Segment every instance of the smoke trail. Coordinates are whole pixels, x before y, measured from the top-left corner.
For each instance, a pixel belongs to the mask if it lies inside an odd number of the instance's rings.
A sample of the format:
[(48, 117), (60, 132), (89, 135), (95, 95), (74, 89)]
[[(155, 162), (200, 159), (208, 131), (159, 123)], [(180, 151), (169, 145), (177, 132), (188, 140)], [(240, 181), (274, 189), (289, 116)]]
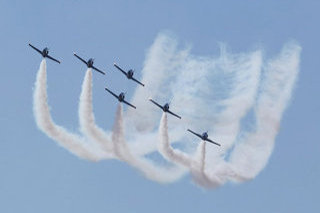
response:
[[(183, 131), (196, 123), (197, 128), (214, 132), (219, 141), (224, 141), (224, 144), (219, 151), (208, 150), (210, 155), (223, 155), (233, 144), (234, 140), (238, 134), (241, 118), (245, 116), (248, 111), (253, 105), (259, 83), (262, 61), (262, 52), (259, 50), (244, 54), (229, 54), (224, 46), (221, 47), (221, 53), (219, 57), (199, 57), (195, 56), (190, 53), (190, 48), (179, 50), (178, 45), (176, 40), (164, 34), (160, 34), (150, 49), (142, 71), (143, 73), (142, 81), (146, 83), (149, 87), (145, 88), (137, 88), (132, 100), (139, 105), (139, 109), (135, 112), (129, 110), (127, 116), (129, 121), (127, 126), (134, 126), (136, 130), (130, 135), (137, 135), (154, 128), (160, 114), (157, 108), (150, 104), (145, 104), (145, 100), (152, 95), (156, 99), (163, 102), (174, 96), (174, 102), (170, 107), (181, 114), (183, 118), (181, 121), (173, 119), (169, 122), (169, 127), (171, 131), (172, 142), (180, 142), (191, 141)], [(151, 146), (144, 137), (140, 137), (134, 141), (138, 143), (134, 147), (143, 147), (144, 150), (138, 150), (143, 154), (156, 150), (156, 146)]]
[[(172, 182), (180, 178), (186, 172), (178, 167), (163, 168), (153, 163), (143, 156), (158, 149), (164, 158), (189, 170), (195, 182), (204, 187), (217, 187), (228, 181), (242, 182), (254, 178), (265, 166), (272, 152), (282, 115), (290, 99), (293, 87), (298, 74), (300, 52), (301, 47), (294, 43), (286, 44), (280, 55), (267, 63), (263, 62), (260, 50), (243, 54), (230, 54), (222, 47), (220, 57), (196, 57), (190, 53), (190, 48), (179, 50), (176, 40), (162, 34), (156, 40), (150, 49), (142, 73), (142, 81), (146, 83), (146, 88), (138, 87), (133, 97), (133, 102), (140, 106), (134, 111), (129, 109), (126, 114), (126, 127), (124, 124), (122, 107), (119, 103), (110, 142), (110, 135), (95, 124), (92, 103), (92, 72), (88, 69), (83, 83), (79, 106), (80, 129), (89, 140), (85, 140), (79, 136), (68, 132), (61, 127), (56, 125), (52, 120), (47, 102), (46, 79), (46, 63), (42, 61), (37, 77), (34, 95), (34, 111), (37, 124), (41, 130), (71, 152), (80, 157), (91, 160), (100, 160), (104, 158), (116, 158), (129, 164), (140, 171), (149, 179), (164, 183)], [(209, 130), (213, 138), (222, 144), (221, 148), (210, 146), (206, 147), (206, 143), (201, 142), (193, 155), (195, 147), (185, 129), (194, 126), (198, 130)], [(157, 108), (150, 104), (145, 103), (150, 95), (162, 103), (169, 100), (174, 94), (175, 99), (170, 109), (182, 115), (182, 120), (168, 118), (163, 114), (157, 131), (156, 121), (161, 118)], [(255, 122), (250, 121), (251, 129), (246, 125), (250, 108), (254, 110)], [(172, 148), (171, 144), (177, 142), (184, 143), (185, 147), (183, 151)], [(170, 129), (170, 135), (171, 141), (169, 141), (168, 129)], [(128, 145), (125, 136), (130, 139)], [(261, 80), (261, 71), (263, 67), (263, 75)], [(156, 144), (157, 135), (159, 140)]]
[(205, 172), (205, 167), (206, 151), (206, 142), (202, 141), (201, 141), (199, 145), (199, 152), (200, 154), (199, 159), (200, 164), (199, 166), (199, 170), (202, 171), (200, 172), (204, 174)]
[[(174, 80), (179, 73), (177, 70), (183, 62), (188, 51), (177, 51), (177, 42), (164, 34), (160, 34), (156, 39), (154, 43), (151, 47), (146, 58), (142, 72), (142, 82), (145, 82), (145, 88), (137, 87), (131, 102), (139, 103), (139, 108), (136, 110), (128, 109), (127, 116), (132, 118), (133, 124), (138, 132), (146, 132), (155, 129), (158, 119), (158, 112), (151, 104), (144, 104), (147, 99), (151, 96), (157, 100), (160, 100), (164, 98), (170, 98), (170, 90), (169, 83)], [(148, 111), (148, 114), (144, 113)]]
[(194, 157), (193, 157), (179, 150), (172, 148), (169, 142), (168, 130), (167, 119), (167, 114), (163, 113), (160, 123), (159, 130), (159, 139), (158, 145), (159, 151), (163, 156), (167, 160), (177, 164), (181, 164), (189, 169), (193, 178), (195, 182), (201, 186), (208, 188), (216, 187), (222, 184), (217, 177), (213, 177), (210, 179), (205, 172), (206, 143), (201, 140)]
[(190, 171), (194, 181), (200, 186), (207, 188), (214, 188), (219, 186), (225, 183), (216, 176), (210, 178), (206, 172), (206, 142), (202, 141), (200, 141), (200, 143), (197, 148), (197, 150), (194, 156), (193, 161), (190, 168)]
[(274, 146), (275, 138), (278, 132), (282, 115), (291, 97), (294, 84), (298, 75), (299, 67), (299, 62), (301, 47), (292, 41), (284, 47), (279, 57), (272, 60), (267, 64), (264, 81), (261, 87), (261, 93), (258, 99), (255, 111), (257, 127), (255, 131), (247, 134), (247, 137), (235, 147), (230, 159), (230, 165), (236, 173), (240, 174), (248, 179), (254, 178), (265, 166), (270, 156)]
[[(240, 129), (240, 121), (254, 104), (260, 80), (260, 75), (262, 63), (261, 54), (253, 54), (253, 60), (248, 60), (247, 66), (252, 68), (247, 70), (241, 69), (237, 76), (235, 73), (235, 81), (234, 88), (223, 102), (225, 107), (217, 118), (219, 122), (215, 122), (215, 134), (223, 144), (223, 153), (231, 148), (232, 144), (236, 143), (235, 150), (231, 152), (230, 163), (224, 159), (224, 155), (217, 155), (218, 151), (212, 149), (212, 155), (208, 156), (211, 163), (206, 166), (209, 167), (208, 172), (205, 171), (205, 160), (204, 162), (205, 151), (201, 152), (199, 149), (205, 150), (204, 146), (199, 145), (198, 150), (198, 156), (203, 156), (194, 161), (191, 156), (178, 150), (173, 149), (169, 143), (167, 121), (166, 117), (162, 116), (159, 129), (160, 133), (160, 143), (158, 146), (160, 153), (168, 160), (189, 168), (196, 182), (201, 185), (207, 187), (215, 187), (225, 183), (228, 179), (233, 181), (240, 182), (254, 178), (264, 167), (271, 153), (281, 117), (287, 103), (290, 98), (293, 86), (298, 73), (298, 69), (300, 48), (297, 44), (291, 43), (285, 46), (280, 56), (268, 64), (265, 77), (262, 82), (263, 84), (260, 88), (259, 98), (256, 105), (257, 129), (254, 133), (250, 134), (241, 141), (237, 143), (236, 138)], [(183, 85), (174, 83), (177, 85), (175, 92), (177, 93), (183, 88), (190, 88), (188, 84)], [(207, 117), (211, 118), (204, 110), (200, 111)], [(193, 104), (184, 104), (182, 104), (192, 109)], [(187, 91), (182, 94), (187, 97)], [(202, 123), (198, 119), (195, 123)], [(194, 99), (194, 95), (189, 96)], [(193, 101), (198, 105), (198, 101)], [(209, 69), (208, 65), (205, 69)]]
[[(133, 155), (127, 146), (124, 135), (124, 130), (121, 104), (119, 104), (116, 114), (116, 116), (112, 133), (112, 141), (109, 141), (108, 135), (99, 127), (95, 123), (92, 104), (92, 72), (89, 68), (86, 73), (82, 87), (82, 91), (80, 96), (79, 111), (80, 128), (84, 135), (93, 141), (97, 142), (101, 147), (104, 150), (110, 155), (108, 156), (113, 156), (131, 165), (139, 170), (147, 177), (153, 180), (160, 182), (170, 182), (174, 181), (180, 177), (182, 173), (175, 173), (179, 171), (173, 171), (169, 170), (163, 171), (159, 169), (154, 168), (154, 166), (148, 163), (144, 160), (137, 156)], [(175, 174), (179, 176), (174, 177)]]
[[(240, 129), (240, 124), (241, 120), (248, 112), (252, 107), (255, 101), (257, 93), (260, 80), (261, 69), (262, 63), (262, 56), (261, 51), (257, 51), (245, 56), (232, 56), (235, 57), (239, 57), (239, 59), (226, 59), (229, 57), (227, 53), (223, 52), (226, 56), (222, 56), (228, 68), (230, 69), (231, 64), (238, 67), (231, 68), (234, 72), (232, 73), (233, 77), (233, 89), (231, 89), (229, 97), (225, 99), (220, 102), (224, 105), (224, 109), (216, 117), (216, 122), (213, 123), (214, 129), (214, 137), (218, 139), (219, 141), (223, 141), (223, 145), (220, 152), (214, 149), (210, 149), (214, 152), (208, 153), (212, 155), (217, 155), (218, 153), (222, 156), (234, 145), (236, 137), (239, 133)], [(234, 64), (233, 62), (239, 60), (241, 61)]]
[[(188, 115), (189, 123), (195, 123), (203, 128), (212, 128), (212, 120), (216, 121), (214, 127), (215, 137), (219, 138), (219, 141), (223, 141), (223, 145), (221, 149), (211, 149), (212, 156), (209, 156), (213, 164), (219, 164), (221, 159), (217, 158), (218, 154), (222, 155), (226, 151), (232, 146), (239, 130), (241, 118), (245, 116), (254, 103), (259, 83), (262, 63), (262, 55), (260, 50), (249, 54), (228, 54), (224, 47), (222, 47), (220, 58), (215, 58), (205, 57), (197, 58), (191, 55), (186, 51), (175, 54), (182, 56), (177, 59), (172, 57), (171, 62), (175, 64), (180, 64), (176, 71), (178, 77), (173, 84), (172, 93), (174, 93), (181, 111)], [(160, 137), (158, 148), (161, 154), (168, 160), (189, 168), (192, 174), (200, 185), (207, 185), (216, 186), (223, 183), (222, 178), (211, 175), (211, 180), (206, 176), (204, 170), (197, 168), (203, 166), (205, 162), (200, 163), (187, 154), (171, 147), (169, 144), (167, 121), (166, 115), (162, 115), (159, 128)], [(209, 87), (215, 82), (216, 77), (226, 80), (231, 88), (229, 91), (225, 91), (226, 96), (219, 101), (214, 101), (219, 103), (221, 110), (208, 109), (208, 106), (218, 106), (211, 98), (215, 99), (218, 94)], [(152, 49), (160, 49), (160, 53), (170, 50), (167, 56), (173, 52), (177, 52), (168, 47), (161, 49), (156, 45), (162, 46), (164, 38), (160, 37), (160, 43), (157, 39)], [(163, 56), (154, 51), (147, 57), (152, 61), (161, 61), (158, 55)], [(176, 43), (167, 38), (166, 45), (175, 47)], [(222, 73), (216, 73), (217, 69), (222, 71)], [(204, 149), (205, 145), (198, 145)], [(137, 93), (141, 92), (137, 89)]]
[(186, 154), (176, 149), (174, 149), (170, 146), (169, 142), (168, 129), (167, 118), (167, 114), (163, 112), (161, 119), (159, 127), (159, 137), (158, 148), (159, 152), (163, 155), (163, 157), (169, 161), (171, 161), (178, 164), (182, 164), (184, 166), (189, 168), (191, 165), (192, 158), (190, 157)]
[(129, 161), (131, 157), (131, 154), (127, 147), (125, 143), (125, 136), (123, 123), (122, 110), (122, 106), (119, 102), (117, 109), (113, 127), (112, 136), (112, 141), (114, 144), (114, 151), (117, 157), (118, 156), (121, 160), (125, 161)]
[(122, 105), (119, 103), (116, 114), (115, 122), (114, 124), (112, 138), (113, 142), (115, 145), (114, 149), (116, 154), (120, 160), (127, 162), (128, 164), (142, 172), (146, 177), (152, 180), (162, 183), (169, 183), (175, 181), (181, 177), (185, 173), (183, 169), (179, 168), (172, 168), (174, 169), (166, 168), (164, 169), (154, 165), (146, 159), (144, 159), (132, 153), (129, 149), (125, 141), (124, 132), (123, 116), (122, 109)]
[(63, 128), (55, 124), (52, 119), (50, 114), (50, 110), (47, 101), (47, 83), (46, 62), (44, 58), (40, 65), (35, 84), (35, 88), (34, 92), (33, 103), (34, 107), (33, 108), (36, 122), (40, 130), (41, 130), (54, 140), (58, 142), (58, 144), (65, 148), (77, 156), (88, 160), (95, 161), (101, 160), (105, 156), (97, 149), (96, 149), (77, 135), (70, 133)]
[(109, 139), (108, 135), (100, 128), (95, 124), (95, 120), (93, 112), (92, 99), (92, 71), (90, 67), (86, 72), (85, 77), (82, 85), (82, 89), (80, 97), (79, 106), (79, 118), (80, 128), (83, 133), (91, 140), (97, 142), (102, 149), (103, 150), (107, 153), (107, 157), (110, 158), (114, 157), (113, 152), (113, 144)]

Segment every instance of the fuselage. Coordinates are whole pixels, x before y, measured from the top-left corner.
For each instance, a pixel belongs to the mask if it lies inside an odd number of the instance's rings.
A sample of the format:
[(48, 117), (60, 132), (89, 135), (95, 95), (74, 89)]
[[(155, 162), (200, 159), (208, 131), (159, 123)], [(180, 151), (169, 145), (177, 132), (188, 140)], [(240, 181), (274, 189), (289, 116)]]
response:
[(167, 102), (163, 107), (163, 111), (166, 112), (169, 110), (169, 104)]
[(92, 68), (93, 67), (94, 59), (90, 58), (87, 62), (87, 66), (88, 68)]
[(204, 140), (208, 139), (208, 134), (209, 133), (205, 132), (203, 133), (201, 138)]
[(133, 77), (134, 72), (131, 68), (127, 73), (127, 78), (130, 79)]
[(118, 99), (121, 103), (125, 98), (125, 95), (122, 91), (119, 95)]
[(47, 47), (43, 49), (42, 54), (43, 57), (47, 57), (49, 53), (49, 49)]

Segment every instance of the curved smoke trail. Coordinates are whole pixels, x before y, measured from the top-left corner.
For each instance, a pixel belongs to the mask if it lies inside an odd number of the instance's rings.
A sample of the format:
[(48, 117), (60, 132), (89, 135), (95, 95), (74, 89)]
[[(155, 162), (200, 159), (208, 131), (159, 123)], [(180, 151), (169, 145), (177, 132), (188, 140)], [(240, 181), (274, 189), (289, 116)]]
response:
[(109, 140), (109, 136), (99, 127), (95, 123), (95, 118), (93, 113), (92, 98), (92, 71), (90, 67), (86, 72), (82, 87), (79, 104), (79, 117), (80, 129), (86, 137), (93, 141), (95, 141), (101, 148), (103, 150), (107, 153), (108, 157), (110, 158), (114, 157), (114, 147), (113, 143)]
[[(209, 157), (216, 160), (210, 161), (214, 164), (219, 164), (221, 159), (217, 158), (217, 155), (223, 156), (223, 155), (234, 143), (240, 128), (240, 121), (247, 113), (254, 103), (258, 88), (260, 79), (262, 60), (262, 55), (260, 50), (247, 55), (230, 56), (223, 50), (220, 58), (216, 59), (203, 59), (199, 62), (191, 57), (185, 59), (187, 64), (192, 64), (192, 67), (202, 67), (203, 60), (208, 60), (206, 68), (210, 70), (210, 67), (215, 67), (219, 64), (228, 72), (232, 72), (232, 82), (233, 87), (229, 92), (228, 98), (219, 102), (225, 107), (216, 117), (216, 123), (214, 127), (215, 137), (219, 138), (219, 141), (223, 141), (223, 145), (220, 150), (214, 149)], [(160, 153), (168, 160), (184, 166), (190, 169), (192, 176), (197, 177), (196, 180), (201, 184), (216, 186), (226, 182), (221, 180), (226, 178), (213, 176), (210, 178), (214, 181), (210, 181), (206, 174), (195, 167), (205, 165), (194, 161), (193, 157), (179, 150), (173, 148), (169, 145), (167, 121), (166, 115), (163, 115), (161, 119), (159, 128), (162, 138), (158, 146)], [(190, 87), (187, 82), (189, 82), (190, 74), (186, 75), (180, 75), (178, 80), (179, 88), (176, 88), (175, 92), (183, 91), (185, 92), (180, 92), (184, 96), (196, 97), (197, 96), (187, 91)], [(204, 79), (200, 79), (202, 86), (209, 84)], [(201, 75), (204, 76), (210, 75), (206, 72), (201, 73), (197, 73), (198, 77)], [(187, 103), (185, 104), (188, 108), (193, 104)], [(210, 103), (202, 103), (200, 101), (199, 105), (204, 105)], [(204, 110), (198, 110), (202, 113), (205, 113)], [(198, 120), (196, 124), (203, 122)], [(199, 145), (199, 147), (205, 147), (205, 145)], [(205, 152), (200, 155), (204, 156)], [(197, 110), (196, 114), (200, 114)], [(184, 82), (183, 84), (179, 82)]]
[(97, 161), (103, 159), (104, 157), (103, 153), (100, 150), (96, 149), (90, 144), (84, 140), (79, 136), (71, 133), (66, 130), (60, 126), (56, 125), (53, 121), (50, 114), (50, 109), (47, 102), (47, 80), (46, 65), (46, 61), (47, 60), (43, 59), (40, 65), (35, 84), (33, 103), (34, 107), (33, 108), (36, 122), (40, 130), (41, 130), (63, 147), (68, 150), (72, 153), (81, 158), (93, 161)]
[(197, 148), (196, 152), (194, 156), (194, 160), (191, 166), (190, 171), (193, 178), (196, 183), (201, 186), (207, 188), (214, 188), (219, 186), (223, 184), (223, 180), (222, 180), (217, 177), (209, 177), (206, 171), (206, 142), (202, 141), (200, 141), (200, 143)]
[(159, 152), (163, 155), (164, 158), (175, 163), (180, 164), (186, 167), (190, 167), (192, 162), (192, 158), (187, 155), (187, 154), (180, 151), (176, 149), (173, 149), (170, 145), (169, 139), (168, 130), (167, 113), (163, 113), (160, 121), (159, 130), (159, 137), (158, 148)]
[[(164, 157), (169, 160), (189, 168), (196, 182), (205, 187), (215, 187), (224, 183), (228, 180), (240, 182), (254, 178), (265, 166), (271, 154), (274, 143), (279, 127), (282, 114), (290, 99), (294, 84), (298, 74), (299, 66), (299, 56), (301, 48), (296, 43), (288, 43), (283, 49), (279, 57), (269, 62), (266, 68), (259, 95), (255, 105), (256, 123), (255, 131), (251, 133), (247, 133), (247, 136), (238, 141), (236, 139), (240, 125), (240, 120), (248, 111), (255, 101), (258, 86), (260, 69), (257, 69), (257, 73), (253, 75), (253, 81), (247, 86), (252, 88), (244, 90), (250, 93), (245, 95), (249, 101), (245, 103), (238, 102), (238, 106), (242, 107), (242, 112), (235, 115), (230, 115), (236, 124), (233, 129), (232, 136), (228, 138), (233, 140), (231, 144), (236, 143), (234, 150), (231, 152), (230, 161), (224, 160), (224, 156), (212, 155), (209, 158), (212, 163), (207, 166), (208, 170), (205, 170), (205, 150), (204, 145), (200, 144), (196, 155), (198, 160), (194, 160), (192, 156), (172, 148), (169, 143), (166, 117), (162, 117), (160, 124), (161, 135), (163, 135), (159, 150)], [(225, 126), (217, 123), (217, 129)], [(243, 97), (244, 91), (237, 89)], [(222, 146), (225, 146), (223, 139)]]
[(293, 88), (298, 75), (301, 47), (292, 42), (286, 45), (278, 57), (272, 60), (267, 64), (264, 81), (261, 87), (261, 94), (259, 95), (255, 109), (256, 125), (255, 131), (247, 133), (247, 135), (235, 148), (230, 157), (230, 165), (233, 169), (235, 171), (248, 179), (254, 178), (265, 166), (272, 152), (274, 145), (276, 136), (279, 130), (282, 115), (289, 102), (292, 95)]
[(141, 172), (148, 178), (155, 181), (165, 183), (172, 182), (180, 178), (183, 173), (181, 169), (163, 169), (156, 167), (146, 160), (132, 153), (127, 145), (125, 141), (125, 134), (123, 122), (123, 118), (122, 107), (120, 103), (117, 109), (115, 118), (114, 125), (110, 141), (108, 134), (102, 129), (96, 125), (93, 112), (92, 99), (92, 73), (91, 69), (88, 69), (85, 76), (82, 86), (81, 96), (80, 94), (79, 112), (80, 128), (84, 135), (91, 140), (96, 142), (105, 151), (111, 156), (127, 163), (137, 169)]
[[(36, 122), (41, 130), (75, 155), (90, 160), (98, 160), (110, 158), (116, 158), (129, 164), (140, 171), (148, 178), (155, 181), (168, 183), (178, 179), (186, 172), (178, 167), (163, 168), (148, 160), (144, 155), (158, 150), (162, 155), (167, 160), (188, 169), (196, 183), (204, 187), (217, 187), (228, 181), (240, 182), (252, 179), (264, 168), (272, 152), (282, 115), (290, 99), (299, 70), (300, 46), (293, 42), (285, 45), (280, 55), (266, 63), (262, 58), (262, 54), (260, 50), (245, 54), (230, 54), (222, 47), (220, 57), (197, 57), (190, 54), (190, 47), (179, 51), (177, 41), (165, 35), (160, 35), (153, 44), (148, 53), (142, 73), (142, 81), (146, 84), (146, 88), (137, 87), (132, 102), (139, 106), (136, 111), (129, 109), (126, 113), (126, 123), (124, 124), (122, 107), (119, 103), (110, 142), (110, 135), (95, 124), (92, 103), (92, 72), (88, 69), (83, 83), (79, 106), (80, 129), (88, 141), (56, 125), (52, 120), (47, 102), (45, 61), (42, 61), (37, 77), (34, 94), (34, 110)], [(175, 96), (171, 109), (182, 115), (182, 120), (167, 118), (166, 113), (161, 116), (157, 108), (150, 104), (146, 104), (147, 100), (150, 95), (160, 102), (168, 101), (168, 97)], [(222, 147), (208, 146), (202, 141), (196, 148), (185, 130), (190, 127), (199, 130), (209, 130), (211, 138), (222, 144)], [(170, 144), (180, 142), (185, 148), (181, 150), (175, 149)], [(157, 131), (156, 121), (160, 119), (160, 123)], [(170, 128), (170, 142), (168, 130)], [(126, 138), (130, 139), (127, 143)]]
[[(158, 109), (149, 104), (145, 104), (145, 100), (151, 96), (155, 99), (164, 102), (174, 95), (174, 102), (171, 106), (181, 114), (183, 119), (180, 121), (174, 119), (170, 120), (169, 126), (173, 142), (189, 140), (185, 133), (185, 129), (197, 124), (197, 128), (214, 132), (218, 141), (224, 141), (223, 147), (218, 151), (209, 149), (209, 155), (214, 154), (223, 155), (233, 143), (234, 139), (237, 135), (241, 118), (245, 115), (252, 106), (255, 99), (262, 65), (262, 53), (258, 50), (248, 54), (230, 54), (222, 47), (220, 57), (197, 57), (191, 54), (189, 49), (179, 50), (176, 40), (164, 35), (159, 35), (150, 49), (143, 69), (142, 81), (146, 83), (147, 89), (141, 88), (137, 88), (132, 100), (135, 103), (140, 107), (135, 111), (129, 109), (127, 114), (128, 120), (132, 120), (129, 126), (135, 126), (136, 130), (133, 135), (144, 133), (150, 129), (154, 129), (157, 122), (160, 119)], [(141, 137), (135, 141), (142, 146), (150, 148), (146, 151), (156, 150), (156, 147), (150, 147), (148, 141)]]
[(185, 173), (183, 169), (179, 168), (172, 168), (174, 169), (167, 168), (163, 168), (154, 165), (146, 159), (144, 159), (132, 153), (128, 147), (124, 136), (125, 135), (124, 131), (123, 116), (122, 105), (119, 103), (116, 113), (115, 123), (114, 124), (112, 138), (115, 145), (115, 152), (118, 157), (123, 161), (127, 162), (128, 164), (142, 172), (146, 177), (152, 180), (163, 183), (167, 183), (175, 181), (181, 177)]
[(159, 139), (158, 145), (159, 151), (165, 159), (174, 163), (182, 165), (190, 170), (192, 176), (197, 184), (206, 187), (216, 187), (222, 184), (222, 182), (216, 178), (212, 178), (212, 180), (208, 177), (205, 171), (206, 147), (206, 142), (201, 141), (194, 156), (189, 155), (179, 150), (175, 149), (170, 145), (168, 133), (167, 114), (163, 113), (160, 123), (159, 128)]

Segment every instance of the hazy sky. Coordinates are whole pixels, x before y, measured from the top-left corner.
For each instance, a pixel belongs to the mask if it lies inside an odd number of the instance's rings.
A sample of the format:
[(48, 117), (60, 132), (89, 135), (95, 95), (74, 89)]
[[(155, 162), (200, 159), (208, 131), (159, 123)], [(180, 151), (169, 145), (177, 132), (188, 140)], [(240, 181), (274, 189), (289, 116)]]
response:
[[(319, 16), (320, 1), (314, 1), (249, 1), (183, 1), (160, 1), (156, 4), (152, 1), (74, 1), (0, 1), (0, 61), (2, 65), (2, 75), (0, 79), (0, 91), (2, 99), (0, 106), (0, 212), (105, 212), (253, 212), (316, 212), (320, 210), (318, 199), (320, 170), (320, 146), (318, 136), (320, 125), (319, 72), (317, 68), (320, 64), (319, 56), (320, 42)], [(273, 153), (266, 168), (252, 181), (242, 184), (227, 184), (215, 190), (206, 191), (194, 185), (189, 176), (178, 182), (168, 185), (162, 185), (147, 180), (136, 171), (125, 164), (117, 161), (103, 161), (99, 163), (91, 163), (79, 159), (63, 149), (37, 129), (32, 113), (32, 96), (34, 81), (42, 57), (27, 46), (29, 42), (41, 48), (48, 46), (53, 56), (63, 60), (61, 65), (48, 61), (48, 85), (49, 100), (55, 121), (73, 131), (78, 131), (78, 100), (85, 69), (72, 55), (74, 50), (81, 55), (95, 58), (96, 65), (114, 73), (112, 65), (114, 60), (125, 67), (134, 67), (138, 72), (142, 68), (146, 52), (158, 34), (164, 31), (171, 32), (183, 43), (192, 44), (192, 53), (196, 55), (219, 55), (218, 42), (226, 42), (232, 52), (242, 52), (252, 50), (258, 46), (264, 48), (266, 57), (278, 54), (286, 40), (295, 39), (302, 47), (300, 74), (290, 106), (284, 114), (281, 127)], [(102, 78), (98, 75), (94, 75), (94, 102), (95, 112), (99, 125), (109, 129), (112, 125), (116, 104), (109, 104), (109, 98), (101, 87), (107, 83), (117, 90), (124, 87), (131, 96), (135, 84), (119, 84), (124, 81), (122, 75), (112, 75)]]

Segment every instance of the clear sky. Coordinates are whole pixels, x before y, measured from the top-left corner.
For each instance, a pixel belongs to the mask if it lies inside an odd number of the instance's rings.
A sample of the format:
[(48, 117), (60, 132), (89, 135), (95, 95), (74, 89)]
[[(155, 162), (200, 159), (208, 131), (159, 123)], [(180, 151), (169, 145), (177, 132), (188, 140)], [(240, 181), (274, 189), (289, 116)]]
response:
[[(320, 64), (319, 56), (320, 42), (319, 14), (320, 1), (273, 0), (263, 1), (244, 0), (206, 1), (151, 1), (86, 1), (82, 0), (62, 1), (9, 1), (1, 0), (0, 5), (0, 62), (2, 66), (0, 85), (1, 102), (0, 107), (0, 212), (96, 212), (248, 212), (319, 212), (320, 143), (318, 135), (320, 128), (319, 70)], [(284, 43), (290, 39), (295, 39), (302, 47), (300, 74), (290, 106), (284, 114), (280, 132), (276, 140), (275, 148), (267, 166), (254, 180), (243, 184), (227, 184), (215, 190), (206, 191), (194, 185), (188, 176), (177, 182), (169, 185), (163, 185), (146, 180), (139, 173), (123, 163), (111, 160), (98, 163), (91, 163), (79, 159), (57, 145), (37, 128), (33, 117), (32, 106), (32, 95), (34, 82), (41, 58), (26, 45), (30, 42), (41, 48), (48, 46), (54, 56), (62, 60), (61, 66), (48, 61), (48, 90), (53, 117), (56, 122), (73, 131), (78, 131), (78, 100), (85, 69), (73, 56), (71, 52), (76, 51), (81, 55), (95, 57), (97, 65), (111, 71), (114, 60), (126, 67), (133, 67), (137, 70), (142, 68), (146, 52), (159, 32), (170, 31), (182, 41), (193, 45), (192, 53), (198, 55), (211, 55), (219, 53), (218, 42), (226, 42), (234, 52), (241, 52), (253, 49), (257, 46), (263, 46), (267, 55), (272, 56), (280, 51)], [(94, 74), (94, 104), (98, 125), (110, 128), (116, 106), (108, 104), (105, 92), (101, 88), (106, 82), (110, 83), (116, 88), (123, 86), (130, 91), (134, 84), (118, 85), (123, 80), (121, 75), (110, 78), (101, 78)]]

